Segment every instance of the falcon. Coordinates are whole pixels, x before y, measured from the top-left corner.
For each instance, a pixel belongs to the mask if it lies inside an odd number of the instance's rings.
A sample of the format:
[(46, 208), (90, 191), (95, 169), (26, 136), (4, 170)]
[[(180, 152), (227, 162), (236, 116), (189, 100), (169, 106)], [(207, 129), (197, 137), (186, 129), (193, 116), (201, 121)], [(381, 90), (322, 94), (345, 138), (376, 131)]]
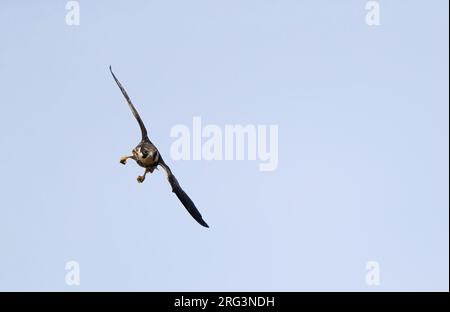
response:
[(113, 72), (111, 66), (109, 68), (114, 79), (126, 100), (132, 112), (140, 127), (142, 137), (140, 142), (132, 151), (132, 156), (125, 156), (120, 158), (120, 163), (125, 165), (128, 159), (134, 160), (137, 164), (145, 169), (143, 175), (137, 177), (137, 181), (140, 183), (144, 182), (147, 174), (152, 172), (160, 166), (166, 172), (168, 181), (170, 183), (172, 190), (193, 218), (201, 225), (207, 228), (210, 226), (203, 220), (202, 216), (191, 199), (190, 198), (181, 187), (179, 183), (169, 167), (164, 161), (156, 146), (152, 143), (148, 137), (147, 130), (142, 120), (126, 91)]

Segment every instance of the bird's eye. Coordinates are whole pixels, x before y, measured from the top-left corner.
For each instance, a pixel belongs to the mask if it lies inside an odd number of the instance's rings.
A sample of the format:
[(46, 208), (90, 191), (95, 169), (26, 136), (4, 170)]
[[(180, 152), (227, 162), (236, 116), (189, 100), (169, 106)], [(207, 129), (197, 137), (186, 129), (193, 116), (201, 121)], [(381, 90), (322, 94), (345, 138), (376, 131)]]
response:
[(147, 158), (148, 154), (148, 152), (144, 150), (145, 151), (142, 151), (143, 158)]

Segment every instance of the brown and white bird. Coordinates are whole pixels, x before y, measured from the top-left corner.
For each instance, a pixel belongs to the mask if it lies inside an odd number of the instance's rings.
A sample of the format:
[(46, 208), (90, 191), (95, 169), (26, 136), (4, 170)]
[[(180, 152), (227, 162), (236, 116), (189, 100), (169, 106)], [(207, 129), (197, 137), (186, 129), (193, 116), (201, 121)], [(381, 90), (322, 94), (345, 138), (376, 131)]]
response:
[(144, 182), (147, 173), (152, 173), (159, 165), (165, 170), (169, 182), (172, 188), (172, 192), (175, 193), (178, 198), (193, 218), (200, 224), (205, 227), (209, 227), (202, 217), (200, 213), (193, 202), (180, 186), (179, 183), (168, 166), (164, 161), (158, 150), (148, 137), (146, 128), (140, 116), (131, 101), (126, 91), (113, 72), (110, 65), (109, 69), (115, 81), (120, 89), (140, 127), (142, 135), (141, 141), (132, 151), (132, 155), (130, 156), (121, 157), (120, 162), (125, 165), (128, 159), (132, 159), (136, 161), (136, 163), (145, 169), (144, 174), (137, 177), (137, 181), (140, 183)]

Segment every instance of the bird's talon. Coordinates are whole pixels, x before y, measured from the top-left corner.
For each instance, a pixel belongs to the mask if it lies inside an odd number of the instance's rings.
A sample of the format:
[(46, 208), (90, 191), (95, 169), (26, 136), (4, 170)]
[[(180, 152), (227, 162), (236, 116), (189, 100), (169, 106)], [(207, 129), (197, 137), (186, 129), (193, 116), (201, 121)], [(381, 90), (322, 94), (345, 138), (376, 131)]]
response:
[(142, 176), (138, 176), (137, 179), (138, 183), (142, 183), (143, 182), (145, 178)]
[(127, 159), (126, 157), (122, 157), (120, 160), (120, 163), (124, 165), (126, 165)]

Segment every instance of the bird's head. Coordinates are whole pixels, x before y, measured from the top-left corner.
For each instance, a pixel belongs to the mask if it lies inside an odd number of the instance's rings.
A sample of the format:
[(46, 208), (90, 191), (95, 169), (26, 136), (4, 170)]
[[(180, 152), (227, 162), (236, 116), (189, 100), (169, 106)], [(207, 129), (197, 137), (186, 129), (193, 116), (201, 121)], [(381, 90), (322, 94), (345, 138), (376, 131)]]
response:
[(157, 154), (158, 152), (154, 149), (148, 148), (145, 146), (139, 145), (133, 150), (133, 154), (137, 159), (142, 160), (146, 160), (148, 161), (157, 159)]

